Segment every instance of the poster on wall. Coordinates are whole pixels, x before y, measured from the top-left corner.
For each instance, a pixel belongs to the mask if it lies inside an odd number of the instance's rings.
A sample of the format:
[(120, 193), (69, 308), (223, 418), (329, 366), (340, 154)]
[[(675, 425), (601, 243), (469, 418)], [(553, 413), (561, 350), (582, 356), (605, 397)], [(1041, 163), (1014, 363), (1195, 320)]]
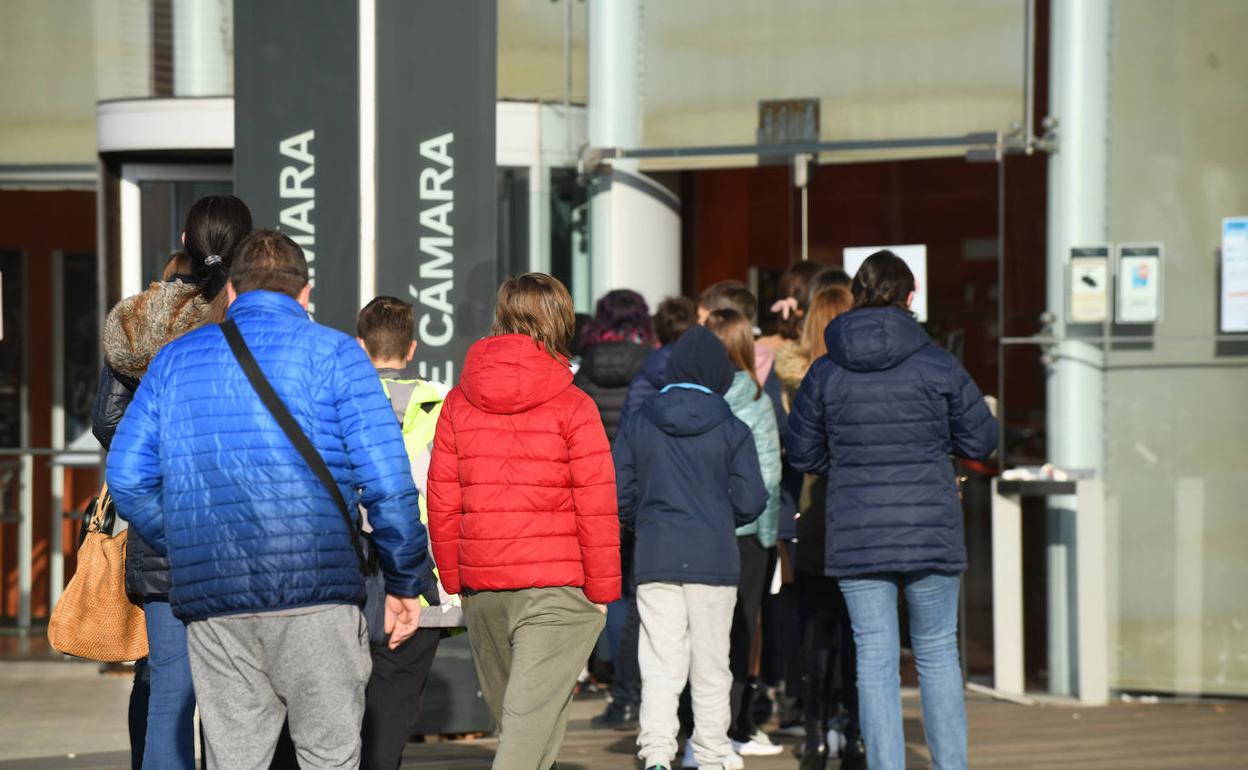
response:
[(1073, 247), (1070, 251), (1070, 267), (1068, 305), (1068, 322), (1079, 324), (1102, 324), (1107, 320), (1109, 309), (1109, 259), (1110, 247), (1106, 245)]
[(1220, 333), (1248, 333), (1248, 217), (1230, 217), (1222, 221)]
[(1163, 246), (1159, 243), (1145, 244), (1122, 244), (1118, 246), (1116, 322), (1120, 324), (1151, 324), (1160, 320), (1162, 299), (1161, 290), (1161, 261)]
[(890, 250), (906, 262), (914, 275), (916, 283), (916, 292), (911, 308), (918, 321), (925, 323), (928, 319), (928, 298), (926, 244), (909, 244), (907, 245), (891, 245), (847, 247), (843, 251), (843, 269), (853, 277), (867, 257), (880, 250)]

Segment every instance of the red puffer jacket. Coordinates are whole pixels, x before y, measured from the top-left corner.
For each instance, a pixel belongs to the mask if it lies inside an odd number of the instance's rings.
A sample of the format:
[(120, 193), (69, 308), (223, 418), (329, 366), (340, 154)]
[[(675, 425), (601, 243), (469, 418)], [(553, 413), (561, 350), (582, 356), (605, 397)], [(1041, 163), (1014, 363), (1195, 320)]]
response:
[(437, 428), (428, 477), (428, 521), (435, 561), (447, 592), (577, 586), (595, 603), (607, 603), (621, 596), (619, 531), (613, 459), (598, 411), (590, 397), (572, 385), (571, 371), (523, 335), (503, 335), (480, 340), (469, 349), (460, 383), (446, 398)]

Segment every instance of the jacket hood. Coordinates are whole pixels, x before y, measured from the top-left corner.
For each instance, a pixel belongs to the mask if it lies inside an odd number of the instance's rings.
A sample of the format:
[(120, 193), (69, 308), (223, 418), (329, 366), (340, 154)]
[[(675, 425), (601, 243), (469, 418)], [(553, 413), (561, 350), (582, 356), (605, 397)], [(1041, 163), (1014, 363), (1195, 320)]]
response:
[(527, 335), (508, 334), (485, 338), (473, 344), (467, 354), (459, 385), (470, 404), (484, 411), (496, 414), (514, 414), (530, 410), (555, 398), (572, 384), (573, 375), (564, 359), (557, 360), (541, 348)]
[(694, 436), (704, 434), (732, 417), (732, 412), (727, 402), (720, 395), (687, 388), (674, 387), (646, 400), (641, 411), (653, 424), (665, 433), (672, 436)]
[(791, 342), (783, 346), (777, 351), (773, 369), (783, 385), (788, 388), (795, 390), (799, 387), (807, 372), (811, 363), (799, 345)]
[(718, 394), (725, 394), (731, 386), (736, 369), (729, 359), (725, 347), (715, 334), (703, 327), (697, 326), (684, 333), (673, 345), (666, 372), (668, 383), (691, 383), (706, 387)]
[(748, 373), (738, 370), (734, 376), (732, 384), (724, 398), (732, 411), (739, 412), (749, 407), (750, 403), (756, 400), (756, 395), (761, 398), (758, 387)]
[(642, 366), (649, 350), (645, 345), (629, 341), (612, 341), (597, 343), (583, 353), (581, 367), (591, 381), (600, 387), (611, 388), (626, 387)]
[(884, 307), (861, 308), (839, 316), (832, 321), (825, 332), (828, 356), (842, 368), (859, 372), (883, 371), (897, 366), (931, 342), (930, 338), (914, 317), (899, 307)]
[(122, 300), (110, 312), (105, 323), (102, 337), (106, 361), (116, 371), (131, 378), (142, 378), (155, 355), (164, 345), (185, 333), (206, 324), (212, 307), (201, 295), (198, 286), (178, 281), (152, 283), (146, 291)]

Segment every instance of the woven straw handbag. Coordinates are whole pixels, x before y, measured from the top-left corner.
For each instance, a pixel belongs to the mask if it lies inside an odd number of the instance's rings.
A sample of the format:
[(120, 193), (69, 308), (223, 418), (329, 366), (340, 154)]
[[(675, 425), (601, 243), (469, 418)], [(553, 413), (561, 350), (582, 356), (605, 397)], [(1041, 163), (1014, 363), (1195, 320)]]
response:
[(143, 610), (128, 599), (124, 584), (127, 529), (114, 537), (115, 510), (106, 483), (89, 507), (85, 537), (79, 546), (76, 571), (53, 610), (48, 626), (48, 642), (55, 650), (72, 656), (103, 662), (133, 661), (146, 656), (148, 651)]

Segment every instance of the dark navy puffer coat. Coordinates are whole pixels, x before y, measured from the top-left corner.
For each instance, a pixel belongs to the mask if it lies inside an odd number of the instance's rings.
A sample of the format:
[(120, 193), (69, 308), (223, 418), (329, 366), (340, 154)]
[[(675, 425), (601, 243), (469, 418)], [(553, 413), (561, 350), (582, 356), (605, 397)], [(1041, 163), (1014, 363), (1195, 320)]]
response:
[(621, 416), (621, 421), (628, 418), (639, 411), (646, 400), (655, 394), (667, 384), (666, 369), (673, 345), (669, 344), (651, 352), (646, 356), (641, 369), (633, 378), (629, 384)]
[(742, 421), (734, 417), (726, 401), (718, 394), (676, 387), (649, 398), (638, 413), (624, 422), (614, 447), (620, 520), (636, 532), (635, 578), (638, 584), (663, 581), (736, 586), (740, 569), (735, 528), (756, 521), (769, 501), (752, 433)]
[[(267, 411), (234, 358), (218, 325), (195, 330), (166, 345), (156, 356), (116, 432), (107, 461), (107, 480), (119, 511), (155, 551), (168, 554), (172, 573), (171, 605), (183, 620), (322, 604), (360, 602), (364, 586), (346, 523), (329, 495)], [(419, 519), (419, 502), (399, 427), (373, 367), (354, 338), (312, 322), (294, 298), (272, 292), (255, 291), (242, 294), (229, 310), (267, 378), (330, 468), (352, 512), (361, 504), (366, 508), (389, 594), (418, 597), (431, 585), (426, 533)]]
[(629, 384), (640, 371), (648, 351), (647, 347), (639, 343), (624, 341), (599, 342), (583, 354), (581, 365), (574, 378), (574, 384), (591, 397), (598, 409), (608, 440), (614, 442), (622, 416)]
[(958, 360), (932, 342), (920, 325), (902, 309), (889, 307), (856, 309), (835, 319), (824, 332), (829, 354), (814, 363), (797, 393), (789, 420), (786, 448), (790, 462), (800, 471), (828, 476), (825, 574), (837, 576), (932, 570), (958, 572), (966, 568), (962, 509), (950, 455), (985, 460), (997, 445), (997, 426), (979, 389)]

